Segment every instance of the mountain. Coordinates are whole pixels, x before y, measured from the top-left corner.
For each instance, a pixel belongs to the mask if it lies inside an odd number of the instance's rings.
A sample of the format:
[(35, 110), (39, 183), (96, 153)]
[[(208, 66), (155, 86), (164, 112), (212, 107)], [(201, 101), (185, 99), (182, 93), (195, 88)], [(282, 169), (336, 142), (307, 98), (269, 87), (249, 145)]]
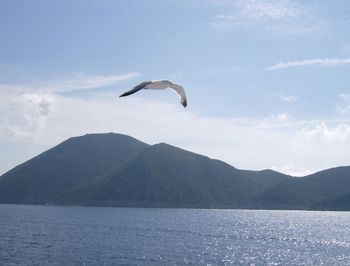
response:
[(136, 154), (148, 147), (149, 145), (128, 136), (117, 134), (110, 133), (106, 134), (90, 134), (80, 137), (74, 137), (67, 140), (53, 148), (14, 168), (0, 177), (0, 202), (5, 203), (45, 203), (56, 197), (66, 189), (84, 182), (90, 181), (103, 174), (120, 165)]
[(242, 206), (260, 191), (260, 187), (251, 180), (244, 177), (239, 170), (223, 162), (190, 152), (162, 143), (149, 147), (122, 166), (114, 169), (98, 181), (62, 194), (56, 202), (70, 204), (80, 200), (79, 204), (118, 205), (134, 206), (193, 207), (227, 207), (234, 208)]
[(347, 194), (335, 197), (331, 199), (319, 202), (311, 207), (312, 210), (326, 210), (331, 211), (329, 210), (336, 211), (350, 211), (350, 193), (347, 193)]
[(244, 170), (239, 170), (241, 175), (245, 176), (245, 177), (258, 185), (260, 189), (260, 193), (276, 185), (281, 183), (283, 181), (292, 180), (296, 178), (268, 169), (265, 170), (260, 171)]
[(149, 145), (126, 135), (109, 133), (105, 134), (89, 134), (84, 136), (71, 138), (9, 171), (0, 177), (0, 203), (75, 205), (151, 207), (212, 208), (246, 208), (269, 209), (306, 209), (349, 210), (350, 200), (350, 167), (339, 167), (322, 171), (305, 177), (293, 177), (270, 170), (254, 171), (238, 169), (221, 161), (175, 147), (164, 143)]
[(336, 197), (350, 192), (350, 166), (346, 167), (339, 167), (326, 170), (300, 178), (296, 178), (288, 179), (268, 189), (255, 200), (255, 207), (272, 209), (276, 208), (291, 209), (309, 209), (319, 202), (326, 201)]

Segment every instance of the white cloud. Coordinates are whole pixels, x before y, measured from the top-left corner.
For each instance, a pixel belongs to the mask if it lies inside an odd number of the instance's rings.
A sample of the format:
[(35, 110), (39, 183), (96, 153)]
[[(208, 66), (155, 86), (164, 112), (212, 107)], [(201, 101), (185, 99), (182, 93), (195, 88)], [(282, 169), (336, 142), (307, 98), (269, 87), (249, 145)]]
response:
[(297, 101), (299, 98), (295, 96), (290, 95), (278, 94), (277, 93), (273, 95), (281, 99), (282, 101), (289, 102), (289, 103)]
[[(277, 169), (289, 174), (306, 173), (340, 165), (350, 164), (350, 122), (344, 119), (340, 121), (299, 121), (291, 118), (290, 114), (284, 112), (261, 119), (256, 119), (241, 117), (230, 118), (208, 117), (199, 115), (192, 111), (190, 106), (186, 109), (181, 108), (175, 97), (173, 103), (161, 102), (144, 99), (141, 94), (134, 97), (118, 99), (104, 90), (90, 98), (69, 97), (48, 92), (22, 92), (26, 89), (18, 85), (19, 91), (0, 90), (0, 143), (17, 143), (16, 149), (11, 150), (13, 157), (21, 158), (21, 149), (18, 149), (19, 143), (26, 142), (36, 147), (46, 147), (53, 146), (70, 137), (97, 132), (115, 132), (127, 134), (149, 143), (166, 142), (170, 144), (228, 162), (236, 167), (246, 169), (259, 169), (270, 168)], [(0, 159), (4, 165), (14, 165), (21, 162), (6, 156), (8, 148), (1, 148)], [(73, 83), (85, 85), (70, 85), (70, 88), (81, 88), (87, 84), (101, 85), (107, 83), (95, 80), (90, 82)], [(338, 96), (344, 100), (348, 100), (350, 95), (342, 94)], [(32, 150), (32, 156), (37, 155), (38, 148)], [(69, 86), (59, 86), (56, 88), (65, 88)], [(50, 82), (50, 84), (57, 84), (60, 82)], [(1, 172), (9, 169), (0, 169)]]
[(345, 165), (350, 165), (350, 121), (342, 122), (331, 122), (319, 122), (315, 123), (311, 122), (309, 124), (297, 129), (291, 143), (290, 148), (287, 152), (289, 153), (291, 159), (290, 164), (299, 166), (308, 171), (317, 171), (328, 168)]
[(315, 31), (319, 31), (323, 24), (317, 20), (305, 6), (299, 4), (295, 1), (285, 0), (276, 1), (270, 0), (232, 0), (230, 1), (223, 1), (219, 2), (221, 6), (226, 6), (228, 10), (226, 14), (220, 14), (215, 17), (212, 26), (216, 29), (220, 30), (241, 27), (245, 29), (252, 27), (255, 32), (260, 32), (265, 38), (267, 33), (274, 35), (297, 35), (309, 33)]
[(240, 1), (235, 1), (236, 5), (239, 9), (240, 16), (251, 21), (258, 21), (266, 19), (270, 19), (274, 20), (276, 19), (291, 18), (296, 18), (301, 16), (305, 12), (301, 6), (296, 4), (295, 2), (283, 0), (279, 1), (259, 0), (242, 0)]
[(65, 78), (52, 81), (30, 81), (31, 85), (17, 84), (4, 84), (0, 83), (0, 134), (7, 136), (31, 135), (36, 134), (44, 128), (47, 117), (53, 112), (57, 97), (57, 93), (69, 91), (83, 90), (103, 87), (118, 84), (119, 82), (132, 79), (140, 74), (134, 72), (130, 73), (115, 75), (88, 75), (81, 72), (70, 79)]
[[(229, 1), (222, 1), (219, 5), (229, 7), (233, 9), (233, 13), (229, 15), (218, 15), (214, 18), (225, 20), (232, 21), (240, 19), (240, 20), (244, 20), (247, 22), (255, 22), (263, 20), (272, 20), (290, 18), (296, 18), (306, 13), (305, 8), (295, 2), (287, 0), (274, 1), (272, 0), (233, 0)], [(217, 1), (215, 3), (218, 5)]]
[(266, 68), (266, 70), (276, 70), (289, 68), (293, 68), (307, 66), (317, 66), (324, 67), (341, 66), (345, 65), (350, 64), (350, 58), (324, 58), (322, 59), (315, 59), (296, 61), (291, 61), (284, 63), (278, 63), (272, 66)]
[(346, 94), (342, 93), (342, 94), (337, 95), (342, 99), (346, 101), (349, 101), (350, 103), (350, 94)]
[[(97, 132), (115, 132), (127, 134), (149, 143), (166, 142), (170, 144), (228, 162), (236, 167), (246, 169), (258, 169), (271, 168), (295, 175), (323, 169), (344, 164), (350, 164), (350, 122), (344, 122), (331, 126), (328, 122), (300, 121), (289, 122), (289, 114), (282, 113), (267, 119), (233, 118), (212, 118), (198, 115), (191, 111), (191, 106), (187, 109), (183, 109), (175, 99), (173, 103), (159, 102), (145, 99), (138, 95), (131, 98), (116, 99), (109, 94), (101, 94), (93, 98), (70, 98), (62, 96), (55, 96), (53, 102), (50, 95), (28, 95), (16, 103), (28, 107), (29, 119), (22, 115), (22, 121), (27, 122), (21, 127), (28, 130), (31, 119), (43, 116), (46, 121), (45, 126), (39, 122), (35, 128), (39, 129), (29, 134), (6, 135), (2, 129), (0, 133), (0, 140), (26, 141), (40, 145), (53, 146), (69, 137)], [(17, 113), (7, 112), (9, 119), (18, 119)], [(54, 102), (54, 109), (50, 107)]]
[(337, 106), (336, 108), (337, 112), (343, 115), (350, 113), (350, 94), (340, 94), (338, 95), (341, 100), (341, 101)]
[(316, 141), (324, 143), (338, 142), (342, 142), (349, 141), (350, 139), (350, 125), (348, 124), (336, 124), (338, 125), (332, 127), (327, 125), (326, 123), (319, 123), (310, 128), (304, 128), (297, 132), (298, 136), (308, 140), (311, 141)]
[(42, 129), (45, 125), (46, 117), (53, 111), (55, 102), (55, 98), (52, 94), (36, 93), (24, 93), (19, 100), (24, 106), (24, 117), (27, 122), (25, 126), (21, 128), (17, 128), (15, 131), (16, 134), (37, 132), (37, 131)]
[(250, 126), (253, 125), (258, 128), (266, 130), (268, 130), (280, 128), (293, 127), (299, 123), (295, 121), (290, 122), (291, 118), (289, 114), (285, 112), (278, 114), (274, 114), (264, 118), (256, 120), (252, 120), (246, 125)]
[(280, 122), (285, 122), (289, 120), (289, 115), (286, 113), (282, 113), (277, 115), (277, 120)]
[(75, 79), (67, 80), (63, 80), (52, 85), (48, 87), (54, 92), (78, 90), (96, 88), (114, 85), (122, 81), (128, 80), (136, 77), (140, 75), (139, 73), (133, 72), (132, 73), (113, 75), (87, 75), (83, 73), (78, 74)]
[(26, 93), (20, 94), (13, 93), (5, 95), (0, 93), (0, 98), (2, 98), (2, 103), (0, 106), (1, 121), (0, 130), (0, 135), (3, 134), (6, 136), (16, 135), (14, 136), (35, 134), (44, 128), (47, 116), (53, 111), (55, 104), (55, 96), (47, 93)]
[(33, 82), (29, 85), (25, 84), (12, 84), (0, 83), (0, 91), (4, 91), (31, 92), (48, 92), (55, 93), (71, 91), (91, 89), (109, 86), (117, 84), (120, 82), (132, 79), (139, 76), (141, 74), (134, 72), (124, 74), (102, 75), (89, 75), (82, 72), (77, 74), (71, 78), (65, 78), (57, 79), (54, 81), (40, 81), (38, 80)]
[[(250, 120), (238, 119), (227, 119), (202, 117), (194, 114), (189, 109), (185, 110), (175, 101), (171, 104), (150, 101), (136, 96), (132, 98), (114, 100), (108, 94), (99, 98), (86, 99), (58, 97), (56, 108), (47, 121), (46, 128), (40, 133), (40, 142), (45, 138), (47, 142), (56, 143), (74, 135), (80, 135), (92, 132), (119, 132), (134, 136), (149, 143), (165, 142), (216, 158), (222, 159), (236, 166), (244, 168), (263, 168), (270, 156), (275, 153), (275, 146), (269, 146), (272, 140), (281, 145), (286, 141), (280, 135), (275, 132), (256, 127)], [(271, 155), (260, 156), (266, 152)], [(38, 138), (34, 134), (31, 139)]]

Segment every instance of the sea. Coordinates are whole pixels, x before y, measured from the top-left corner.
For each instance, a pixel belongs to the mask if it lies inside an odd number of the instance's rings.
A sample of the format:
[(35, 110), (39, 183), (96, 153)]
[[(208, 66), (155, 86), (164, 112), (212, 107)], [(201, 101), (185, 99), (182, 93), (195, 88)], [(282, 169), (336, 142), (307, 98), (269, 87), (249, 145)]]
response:
[(346, 212), (275, 211), (251, 210), (156, 209), (145, 208), (74, 207), (15, 205), (0, 205), (0, 265), (150, 265), (350, 265), (350, 213)]

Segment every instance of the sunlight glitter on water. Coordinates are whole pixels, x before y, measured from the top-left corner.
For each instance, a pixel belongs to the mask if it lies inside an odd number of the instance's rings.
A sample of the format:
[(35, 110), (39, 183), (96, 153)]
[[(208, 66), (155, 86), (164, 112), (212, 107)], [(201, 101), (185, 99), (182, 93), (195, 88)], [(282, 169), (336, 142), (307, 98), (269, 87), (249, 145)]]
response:
[(0, 205), (0, 265), (29, 265), (34, 264), (69, 265), (120, 265), (159, 264), (163, 265), (176, 264), (213, 264), (284, 265), (288, 264), (327, 265), (350, 265), (350, 213), (340, 212), (263, 211), (228, 210), (148, 209), (69, 207), (25, 206), (15, 205)]

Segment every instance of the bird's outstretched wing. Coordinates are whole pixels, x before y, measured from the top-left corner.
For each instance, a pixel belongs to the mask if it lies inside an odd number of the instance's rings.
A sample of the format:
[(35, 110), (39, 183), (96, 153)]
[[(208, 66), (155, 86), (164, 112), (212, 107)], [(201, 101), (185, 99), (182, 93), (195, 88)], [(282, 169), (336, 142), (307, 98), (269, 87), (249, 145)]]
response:
[(179, 95), (181, 104), (185, 107), (187, 106), (187, 99), (185, 91), (183, 87), (177, 84), (172, 83), (174, 84), (169, 85), (169, 89), (170, 88), (174, 89), (177, 94)]
[(124, 97), (132, 94), (142, 89), (146, 86), (150, 84), (151, 83), (153, 82), (151, 81), (146, 81), (144, 82), (143, 82), (136, 86), (132, 89), (126, 92), (119, 96), (120, 97)]

